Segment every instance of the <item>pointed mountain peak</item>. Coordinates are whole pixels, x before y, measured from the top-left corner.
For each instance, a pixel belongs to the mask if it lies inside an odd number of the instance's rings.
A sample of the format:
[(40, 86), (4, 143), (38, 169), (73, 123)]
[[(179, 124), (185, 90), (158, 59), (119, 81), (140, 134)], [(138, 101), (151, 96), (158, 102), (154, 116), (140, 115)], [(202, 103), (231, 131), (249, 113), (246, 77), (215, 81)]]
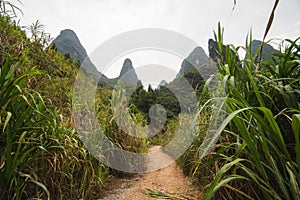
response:
[(79, 39), (77, 35), (73, 30), (69, 29), (64, 29), (66, 30), (62, 30), (60, 33), (60, 35), (56, 38), (60, 39), (61, 38), (66, 41), (70, 41), (77, 45), (78, 46), (82, 46)]
[(61, 31), (59, 36), (55, 39), (53, 41), (55, 44), (57, 51), (63, 55), (69, 55), (71, 59), (73, 59), (78, 61), (82, 64), (83, 63), (85, 64), (81, 66), (83, 70), (86, 74), (87, 75), (91, 77), (96, 81), (98, 81), (100, 76), (102, 82), (98, 84), (111, 84), (111, 81), (105, 76), (97, 70), (96, 66), (92, 63), (87, 54), (86, 50), (82, 45), (78, 37), (74, 31), (70, 29), (66, 29)]
[(70, 29), (63, 29), (65, 30), (61, 30), (60, 35), (68, 35), (73, 37), (77, 37), (76, 33), (72, 30)]
[(135, 73), (132, 63), (132, 61), (128, 58), (126, 58), (124, 62), (119, 76), (120, 78), (128, 72), (130, 72), (132, 69), (134, 72)]
[(160, 87), (165, 86), (167, 84), (169, 84), (164, 80), (162, 80), (158, 86), (157, 88), (160, 89)]
[(66, 29), (61, 31), (59, 36), (53, 41), (56, 45), (58, 51), (63, 54), (69, 54), (72, 59), (78, 60), (81, 62), (88, 56), (86, 51), (85, 49), (80, 42), (79, 38), (78, 37), (74, 31), (70, 29)]
[(126, 58), (123, 64), (120, 74), (118, 78), (123, 82), (129, 83), (133, 85), (136, 85), (138, 82), (138, 78), (136, 73), (133, 67), (132, 61), (128, 58)]
[(185, 58), (181, 65), (181, 68), (177, 76), (178, 77), (184, 73), (185, 72), (194, 68), (201, 66), (206, 63), (207, 63), (208, 59), (208, 57), (202, 47), (199, 46), (194, 49), (193, 50), (186, 59)]
[(262, 59), (266, 61), (270, 61), (272, 60), (272, 56), (276, 51), (270, 44), (266, 43), (263, 44), (263, 42), (259, 40), (256, 40), (254, 39), (251, 44), (252, 48), (252, 53), (251, 51), (252, 56), (257, 56), (257, 60), (258, 60), (258, 56), (257, 55), (259, 52), (262, 45), (263, 45), (262, 52)]
[(190, 56), (193, 54), (199, 54), (197, 55), (205, 54), (205, 52), (203, 48), (199, 46), (198, 46), (191, 52)]
[(132, 65), (132, 61), (128, 58), (126, 58), (124, 62), (124, 63), (128, 63)]

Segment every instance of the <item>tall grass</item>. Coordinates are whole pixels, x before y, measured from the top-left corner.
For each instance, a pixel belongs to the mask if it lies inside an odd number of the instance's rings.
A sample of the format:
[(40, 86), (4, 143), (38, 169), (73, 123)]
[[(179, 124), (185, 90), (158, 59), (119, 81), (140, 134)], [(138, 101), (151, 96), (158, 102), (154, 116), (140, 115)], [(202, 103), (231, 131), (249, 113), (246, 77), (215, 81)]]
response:
[[(103, 132), (112, 144), (110, 148), (111, 148), (111, 153), (110, 157), (113, 158), (115, 157), (114, 153), (116, 152), (122, 154), (121, 152), (114, 148), (118, 148), (128, 152), (137, 153), (143, 154), (148, 152), (148, 145), (147, 132), (145, 128), (146, 122), (145, 118), (142, 114), (138, 112), (132, 113), (130, 107), (128, 98), (127, 91), (121, 83), (120, 86), (116, 86), (115, 90), (111, 91), (104, 88), (97, 88), (96, 101), (97, 117), (101, 128)], [(126, 166), (132, 166), (129, 168), (133, 171), (139, 171), (145, 169), (146, 165), (146, 159), (136, 159), (133, 157), (128, 156), (128, 154), (120, 155), (118, 153), (119, 159), (119, 163), (123, 165), (125, 170)], [(113, 174), (119, 176), (129, 175), (130, 174), (115, 170), (112, 169)], [(133, 167), (136, 166), (137, 168)]]
[[(86, 150), (77, 133), (72, 126), (72, 120), (70, 116), (70, 86), (77, 70), (75, 62), (67, 60), (53, 49), (42, 45), (38, 42), (29, 40), (19, 26), (14, 23), (9, 16), (4, 16), (0, 13), (0, 38), (1, 42), (0, 51), (0, 175), (0, 199), (77, 199), (95, 196), (104, 184), (108, 173), (108, 168), (97, 160)], [(3, 6), (4, 1), (0, 1), (2, 7)], [(1, 12), (5, 12), (2, 8)]]
[(22, 60), (8, 58), (2, 66), (1, 64), (0, 77), (1, 108), (0, 115), (0, 157), (0, 189), (1, 199), (22, 199), (26, 198), (53, 199), (63, 199), (85, 197), (91, 194), (92, 190), (96, 187), (100, 188), (104, 183), (107, 173), (107, 169), (98, 161), (90, 155), (81, 143), (76, 133), (70, 127), (60, 114), (54, 109), (46, 107), (43, 97), (38, 93), (34, 91), (26, 89), (24, 85), (28, 78), (38, 72), (28, 72), (23, 74), (15, 75), (16, 69), (22, 65)]
[(35, 119), (26, 119), (29, 113), (34, 111), (30, 105), (28, 97), (23, 93), (22, 88), (27, 76), (31, 75), (33, 73), (27, 73), (14, 77), (15, 69), (22, 63), (13, 61), (13, 58), (8, 58), (1, 67), (0, 76), (1, 92), (1, 106), (0, 121), (1, 133), (0, 137), (1, 159), (0, 171), (1, 177), (0, 186), (1, 200), (5, 197), (11, 198), (20, 199), (24, 190), (24, 182), (32, 181), (43, 188), (44, 186), (24, 171), (28, 166), (30, 161), (29, 156), (37, 149), (29, 143), (32, 141), (26, 141), (26, 135), (31, 135), (35, 128), (28, 128), (26, 123), (36, 123)]
[[(286, 40), (280, 51), (273, 54), (273, 61), (259, 61), (260, 68), (258, 68), (257, 55), (252, 55), (251, 34), (244, 48), (246, 55), (245, 60), (236, 61), (231, 49), (235, 52), (239, 49), (232, 46), (226, 46), (226, 58), (221, 58), (218, 63), (219, 75), (226, 84), (226, 108), (227, 116), (214, 134), (222, 134), (209, 156), (197, 160), (190, 158), (187, 162), (196, 163), (188, 169), (192, 175), (201, 177), (202, 185), (202, 199), (300, 199), (299, 143), (300, 91), (300, 48), (298, 39), (294, 41)], [(222, 44), (223, 32), (220, 26), (216, 38), (219, 44), (219, 52), (222, 56)], [(200, 147), (192, 147), (195, 156), (199, 156)]]
[[(72, 86), (79, 66), (78, 62), (66, 58), (58, 53), (53, 45), (49, 44), (49, 35), (45, 34), (38, 22), (30, 28), (32, 37), (28, 38), (25, 33), (6, 13), (9, 6), (6, 1), (0, 1), (0, 87), (0, 178), (0, 199), (88, 199), (97, 197), (111, 170), (97, 159), (87, 150), (74, 127), (73, 117), (71, 111)], [(95, 105), (102, 122), (101, 126), (110, 139), (124, 149), (136, 152), (147, 152), (147, 139), (135, 139), (128, 137), (126, 133), (121, 130), (112, 119), (112, 111), (110, 107), (110, 89), (100, 87), (99, 90), (107, 92), (99, 94), (96, 99), (101, 100), (99, 104)], [(141, 124), (143, 119), (138, 114), (135, 121)]]

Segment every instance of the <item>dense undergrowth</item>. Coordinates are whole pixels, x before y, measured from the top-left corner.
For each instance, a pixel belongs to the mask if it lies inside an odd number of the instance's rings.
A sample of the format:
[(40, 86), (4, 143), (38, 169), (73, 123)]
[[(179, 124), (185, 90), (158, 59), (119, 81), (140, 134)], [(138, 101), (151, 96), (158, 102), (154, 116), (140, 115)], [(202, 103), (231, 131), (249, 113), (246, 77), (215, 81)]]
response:
[[(82, 143), (74, 127), (71, 110), (72, 88), (80, 63), (58, 53), (51, 43), (50, 36), (44, 32), (43, 27), (38, 21), (25, 29), (21, 29), (11, 14), (10, 3), (1, 0), (0, 31), (0, 107), (0, 199), (78, 199), (82, 198), (86, 199), (97, 196), (111, 170), (100, 162), (89, 153)], [(124, 149), (130, 149), (138, 152), (147, 150), (147, 143), (124, 138), (125, 134), (116, 126), (109, 124), (112, 116), (108, 100), (98, 97), (97, 106), (103, 127), (107, 135)], [(111, 90), (104, 88), (99, 88), (99, 92), (109, 94)], [(108, 99), (110, 95), (105, 95)], [(113, 173), (118, 175), (118, 171)]]
[[(203, 156), (203, 150), (208, 147), (202, 145), (207, 128), (201, 130), (188, 151), (183, 155), (179, 161), (185, 173), (192, 175), (198, 182), (201, 187), (201, 198), (207, 199), (300, 199), (300, 142), (300, 64), (300, 52), (299, 37), (296, 41), (286, 40), (282, 43), (280, 50), (273, 53), (272, 59), (258, 61), (259, 51), (252, 55), (251, 34), (244, 47), (235, 47), (227, 45), (225, 53), (223, 48), (218, 49), (219, 55), (226, 55), (226, 57), (220, 57), (217, 64), (219, 69), (218, 75), (221, 79), (221, 83), (226, 91), (225, 106), (217, 108), (226, 113), (226, 117), (216, 130), (213, 130), (215, 136), (220, 137), (209, 155)], [(238, 49), (243, 49), (247, 55), (244, 60), (237, 61), (236, 56)], [(219, 45), (222, 48), (223, 31), (219, 26), (219, 32), (215, 35)], [(205, 114), (200, 118), (205, 124), (210, 123)]]
[[(270, 60), (259, 59), (259, 50), (253, 55), (251, 34), (244, 47), (227, 46), (223, 49), (223, 30), (219, 27), (218, 34), (215, 35), (219, 47), (218, 76), (226, 94), (224, 107), (211, 107), (206, 102), (207, 94), (201, 98), (197, 119), (199, 130), (196, 137), (186, 153), (178, 161), (185, 173), (195, 177), (201, 189), (201, 198), (209, 199), (300, 199), (300, 65), (300, 49), (299, 40), (285, 40), (278, 51), (274, 52)], [(71, 110), (72, 88), (80, 63), (59, 54), (51, 43), (50, 36), (44, 32), (43, 28), (38, 22), (27, 27), (27, 35), (7, 12), (4, 8), (6, 1), (0, 1), (0, 171), (0, 199), (84, 199), (95, 198), (109, 175), (124, 175), (105, 166), (91, 155), (83, 145), (74, 127)], [(137, 125), (146, 125), (148, 120), (143, 109), (143, 99), (134, 99), (137, 103), (129, 108), (133, 113), (122, 112), (123, 108), (111, 107), (112, 90), (100, 86), (97, 91), (95, 107), (101, 128), (107, 137), (123, 149), (138, 153), (147, 153), (149, 143), (167, 145), (179, 128), (179, 117), (173, 115), (177, 110), (171, 113), (168, 119), (168, 126), (158, 135), (149, 139), (137, 139), (128, 135), (115, 122), (113, 112), (126, 118), (130, 116)], [(202, 153), (211, 148), (202, 144), (208, 131), (219, 139), (208, 155)], [(217, 129), (209, 130), (215, 108), (217, 113), (222, 112), (225, 117)], [(237, 52), (242, 49), (245, 53), (245, 59), (236, 60)], [(148, 106), (153, 103), (156, 97), (153, 92), (153, 102), (146, 102)], [(161, 101), (166, 103), (165, 96), (161, 95)], [(133, 124), (125, 124), (128, 128)], [(213, 96), (208, 102), (214, 100)]]
[(1, 145), (1, 165), (0, 169), (1, 179), (0, 187), (1, 199), (19, 199), (34, 198), (49, 199), (56, 198), (60, 199), (83, 197), (88, 194), (90, 188), (103, 184), (108, 170), (88, 154), (71, 125), (70, 110), (70, 86), (77, 70), (75, 63), (58, 54), (55, 50), (42, 44), (37, 36), (34, 40), (28, 39), (23, 31), (7, 16), (0, 16), (1, 30), (0, 36), (1, 40), (1, 119), (0, 123), (1, 131), (0, 141)]

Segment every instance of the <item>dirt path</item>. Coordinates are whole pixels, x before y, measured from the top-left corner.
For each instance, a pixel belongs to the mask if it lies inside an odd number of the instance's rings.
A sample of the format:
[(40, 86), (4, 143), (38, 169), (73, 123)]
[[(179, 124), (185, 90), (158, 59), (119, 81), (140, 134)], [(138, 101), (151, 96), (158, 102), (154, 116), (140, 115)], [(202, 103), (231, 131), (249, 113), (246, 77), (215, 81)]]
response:
[[(129, 179), (120, 179), (116, 181), (113, 188), (108, 189), (106, 196), (101, 200), (145, 200), (162, 199), (166, 199), (162, 197), (155, 198), (145, 194), (142, 191), (149, 189), (156, 192), (161, 192), (174, 195), (182, 198), (177, 198), (175, 197), (167, 199), (196, 199), (196, 189), (188, 178), (184, 176), (180, 168), (179, 168), (174, 161), (172, 164), (164, 168), (148, 173), (144, 174), (140, 174), (133, 178)], [(161, 151), (159, 146), (155, 146), (150, 149), (151, 152), (155, 152), (156, 155), (160, 156), (162, 160), (171, 159), (170, 157)], [(150, 162), (148, 163), (148, 167), (151, 167), (153, 164), (150, 158)]]

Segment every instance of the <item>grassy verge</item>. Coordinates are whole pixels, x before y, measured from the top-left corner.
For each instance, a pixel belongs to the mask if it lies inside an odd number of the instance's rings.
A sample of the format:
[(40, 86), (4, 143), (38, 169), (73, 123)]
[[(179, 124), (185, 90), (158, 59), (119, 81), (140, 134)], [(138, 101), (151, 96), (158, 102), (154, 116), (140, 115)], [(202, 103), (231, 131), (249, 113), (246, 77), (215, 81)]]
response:
[[(299, 158), (299, 145), (300, 89), (300, 68), (299, 64), (300, 54), (299, 41), (286, 40), (280, 51), (274, 53), (270, 61), (257, 61), (257, 55), (252, 55), (251, 35), (244, 48), (247, 57), (241, 61), (236, 61), (231, 49), (236, 53), (238, 48), (227, 46), (225, 54), (227, 58), (221, 57), (218, 62), (219, 74), (226, 87), (226, 110), (227, 116), (218, 129), (213, 131), (215, 135), (221, 135), (209, 155), (202, 157), (199, 153), (204, 146), (200, 146), (204, 132), (198, 136), (195, 142), (181, 160), (181, 164), (186, 172), (197, 178), (201, 184), (203, 199), (300, 199)], [(222, 47), (223, 32), (220, 28), (216, 38), (220, 47)], [(224, 48), (219, 48), (219, 54), (223, 55)]]
[[(95, 198), (106, 180), (111, 170), (96, 159), (87, 151), (74, 127), (71, 109), (72, 86), (78, 69), (78, 62), (69, 59), (57, 53), (54, 46), (49, 43), (48, 37), (39, 26), (34, 26), (32, 30), (33, 37), (27, 37), (24, 31), (8, 16), (1, 9), (0, 16), (0, 107), (0, 199), (84, 199)], [(109, 100), (105, 99), (102, 103), (99, 96), (100, 104), (95, 106), (99, 108), (101, 120), (108, 123), (101, 124), (107, 135), (119, 145), (126, 149), (138, 152), (147, 150), (147, 143), (143, 140), (133, 140), (123, 137), (124, 133), (116, 126), (109, 123), (112, 117)], [(110, 91), (106, 88), (99, 88), (100, 91), (106, 91), (105, 97), (109, 98)]]

